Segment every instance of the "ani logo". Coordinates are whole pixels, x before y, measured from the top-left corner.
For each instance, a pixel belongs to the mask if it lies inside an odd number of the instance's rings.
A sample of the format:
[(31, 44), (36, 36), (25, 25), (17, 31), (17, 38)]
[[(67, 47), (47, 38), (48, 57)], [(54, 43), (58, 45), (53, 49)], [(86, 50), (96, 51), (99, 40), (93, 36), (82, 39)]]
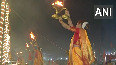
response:
[(95, 5), (94, 8), (94, 19), (113, 19), (113, 5)]

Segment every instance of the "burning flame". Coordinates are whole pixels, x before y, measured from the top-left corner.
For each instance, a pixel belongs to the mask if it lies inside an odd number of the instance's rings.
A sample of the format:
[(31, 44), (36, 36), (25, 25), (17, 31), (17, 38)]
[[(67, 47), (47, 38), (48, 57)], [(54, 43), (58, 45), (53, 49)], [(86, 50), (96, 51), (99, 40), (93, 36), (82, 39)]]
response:
[(30, 44), (26, 43), (26, 47), (29, 47), (29, 45)]
[(63, 6), (62, 2), (58, 1), (54, 2), (56, 3), (52, 3), (52, 5), (56, 5)]
[(35, 39), (35, 37), (33, 33), (31, 31), (30, 35), (33, 40)]

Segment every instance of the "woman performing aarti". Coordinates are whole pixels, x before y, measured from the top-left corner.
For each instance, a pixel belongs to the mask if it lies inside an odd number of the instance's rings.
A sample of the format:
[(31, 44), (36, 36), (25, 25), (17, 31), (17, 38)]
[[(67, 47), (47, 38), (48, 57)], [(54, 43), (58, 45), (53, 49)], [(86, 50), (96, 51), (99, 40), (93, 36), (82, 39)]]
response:
[(77, 27), (73, 26), (72, 21), (71, 21), (69, 12), (66, 10), (65, 9), (65, 13), (68, 17), (67, 21), (68, 19), (68, 24), (64, 23), (62, 17), (59, 17), (59, 21), (64, 28), (69, 30), (73, 32), (74, 32), (74, 34), (71, 40), (70, 46), (69, 53), (68, 65), (91, 65), (94, 61), (95, 60), (94, 57), (92, 50), (92, 48), (89, 40), (87, 34), (86, 30), (83, 28), (86, 26), (87, 22), (81, 21), (83, 20), (78, 21), (77, 25), (75, 26)]

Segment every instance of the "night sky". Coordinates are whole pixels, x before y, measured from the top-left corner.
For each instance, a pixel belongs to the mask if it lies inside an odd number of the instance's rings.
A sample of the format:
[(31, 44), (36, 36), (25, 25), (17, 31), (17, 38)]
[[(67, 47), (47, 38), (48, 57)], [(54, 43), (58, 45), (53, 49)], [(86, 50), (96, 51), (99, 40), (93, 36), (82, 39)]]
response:
[[(65, 51), (63, 50), (66, 50), (66, 52), (69, 48), (70, 40), (73, 34), (74, 33), (70, 31), (63, 28), (58, 21), (52, 18), (51, 15), (55, 13), (55, 11), (52, 6), (51, 3), (52, 5), (53, 0), (10, 0), (9, 2), (11, 9), (10, 18), (11, 34), (10, 32), (11, 38), (11, 50), (13, 55), (17, 54), (16, 53), (15, 51), (21, 51), (26, 52), (25, 47), (25, 43), (30, 43), (29, 34), (31, 31), (34, 32), (35, 36), (38, 37), (37, 40), (39, 45), (42, 49), (44, 55), (49, 58), (67, 57), (67, 55)], [(114, 49), (116, 49), (116, 0), (65, 0), (65, 6), (69, 11), (74, 25), (76, 25), (77, 21), (80, 20), (85, 20), (89, 22), (89, 29), (87, 29), (88, 34), (91, 44), (93, 45), (94, 42), (94, 49), (97, 51), (95, 52), (99, 52), (99, 48), (98, 50), (99, 47), (102, 53), (105, 49), (106, 52), (112, 50), (110, 46), (111, 42), (112, 44)], [(94, 5), (113, 5), (113, 19), (94, 19)], [(64, 49), (61, 49), (62, 48)], [(25, 54), (26, 56), (26, 53)]]

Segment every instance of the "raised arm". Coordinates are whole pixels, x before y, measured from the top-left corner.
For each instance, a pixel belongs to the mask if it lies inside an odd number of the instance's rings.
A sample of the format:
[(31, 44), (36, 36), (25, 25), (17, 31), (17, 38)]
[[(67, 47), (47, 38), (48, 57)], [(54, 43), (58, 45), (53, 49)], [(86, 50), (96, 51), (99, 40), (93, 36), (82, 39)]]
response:
[(68, 18), (68, 23), (70, 27), (74, 27), (73, 26), (72, 22), (70, 18)]
[(65, 10), (65, 14), (69, 17), (68, 19), (68, 23), (70, 27), (73, 27), (72, 21), (70, 17), (69, 11), (67, 10)]
[(67, 24), (63, 22), (61, 17), (59, 17), (59, 21), (64, 28), (70, 30), (70, 26)]

